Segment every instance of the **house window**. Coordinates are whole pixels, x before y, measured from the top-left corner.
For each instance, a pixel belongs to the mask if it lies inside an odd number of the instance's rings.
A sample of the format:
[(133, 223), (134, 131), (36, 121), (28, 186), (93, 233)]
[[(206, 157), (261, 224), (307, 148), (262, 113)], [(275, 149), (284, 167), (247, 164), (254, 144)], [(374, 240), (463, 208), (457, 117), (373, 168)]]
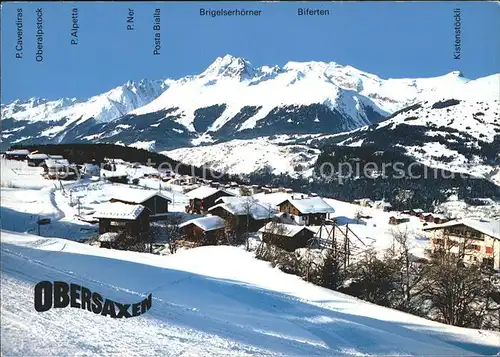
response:
[(470, 247), (469, 248), (472, 250), (480, 251), (481, 250), (481, 246), (480, 245), (472, 244), (468, 246)]
[(122, 227), (126, 226), (126, 222), (116, 221), (111, 221), (110, 224), (111, 226), (115, 226)]

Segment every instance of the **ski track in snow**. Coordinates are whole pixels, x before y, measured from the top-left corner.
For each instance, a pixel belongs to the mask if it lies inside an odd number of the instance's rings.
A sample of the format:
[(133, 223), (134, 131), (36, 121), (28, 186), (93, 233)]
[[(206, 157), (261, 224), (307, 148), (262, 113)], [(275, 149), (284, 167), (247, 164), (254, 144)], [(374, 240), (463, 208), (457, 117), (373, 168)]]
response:
[[(131, 356), (148, 355), (171, 356), (218, 355), (352, 355), (409, 354), (458, 355), (465, 353), (437, 333), (422, 333), (412, 321), (406, 326), (342, 312), (339, 308), (332, 309), (328, 301), (312, 301), (248, 283), (200, 275), (191, 272), (138, 264), (126, 260), (133, 252), (127, 252), (119, 257), (113, 257), (113, 251), (84, 246), (82, 251), (78, 243), (24, 235), (19, 236), (3, 231), (8, 243), (2, 238), (2, 347), (5, 355), (87, 355), (124, 355)], [(51, 310), (44, 313), (36, 313), (32, 306), (32, 290), (34, 285), (41, 280), (75, 282), (116, 301), (128, 303), (140, 301), (149, 293), (153, 293), (153, 307), (145, 315), (125, 320), (106, 318), (76, 309)], [(342, 295), (318, 288), (287, 275), (283, 274), (286, 280), (293, 280), (324, 294), (331, 294), (330, 299), (347, 305), (359, 302), (350, 298), (342, 302)], [(155, 256), (153, 264), (164, 265)], [(283, 273), (270, 270), (274, 275)], [(47, 337), (46, 328), (52, 332)]]

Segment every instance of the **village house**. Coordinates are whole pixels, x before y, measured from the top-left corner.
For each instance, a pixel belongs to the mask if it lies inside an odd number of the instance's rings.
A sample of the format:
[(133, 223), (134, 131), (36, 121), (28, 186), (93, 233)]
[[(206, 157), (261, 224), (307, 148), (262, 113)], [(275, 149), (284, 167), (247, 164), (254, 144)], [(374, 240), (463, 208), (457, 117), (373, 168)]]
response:
[(314, 236), (315, 232), (306, 227), (298, 225), (292, 225), (274, 222), (269, 222), (258, 231), (261, 233), (261, 240), (266, 243), (279, 247), (287, 251), (292, 252), (298, 249), (307, 247), (310, 243)]
[(220, 182), (214, 181), (213, 181), (209, 183), (210, 187), (217, 188), (219, 188), (221, 186)]
[(224, 238), (225, 232), (225, 221), (221, 218), (217, 216), (206, 216), (204, 217), (196, 218), (180, 224), (179, 226), (183, 231), (183, 240), (194, 243), (197, 245), (216, 245), (218, 241)]
[(224, 190), (206, 186), (202, 186), (186, 193), (186, 195), (189, 199), (189, 204), (186, 208), (186, 212), (188, 213), (203, 214), (207, 212), (209, 208), (215, 205), (215, 202), (218, 198), (226, 196), (234, 196), (234, 195)]
[(465, 263), (480, 263), (496, 270), (500, 270), (500, 221), (496, 220), (482, 220), (462, 219), (422, 228), (424, 231), (429, 232), (431, 236), (429, 250), (433, 252), (440, 250), (444, 250), (456, 255), (463, 255)]
[(382, 210), (386, 212), (388, 212), (392, 210), (392, 205), (388, 202), (384, 200), (380, 200), (382, 201), (376, 201), (373, 203), (373, 207)]
[(139, 239), (149, 231), (150, 225), (149, 214), (149, 209), (141, 205), (133, 205), (120, 202), (108, 202), (101, 205), (93, 217), (99, 220), (99, 234), (111, 232), (123, 233), (127, 236), (134, 237), (135, 239)]
[(49, 159), (49, 156), (47, 154), (35, 152), (34, 153), (30, 153), (27, 157), (27, 160), (28, 166), (36, 167), (41, 166), (44, 164), (46, 159)]
[(168, 212), (168, 205), (173, 202), (170, 198), (158, 191), (143, 189), (127, 189), (113, 195), (109, 202), (120, 202), (131, 205), (141, 205), (147, 208), (149, 211), (151, 221), (159, 220), (165, 218)]
[(238, 196), (234, 197), (230, 196), (226, 196), (216, 200), (216, 204), (207, 210), (212, 214), (220, 217), (226, 220), (235, 232), (240, 233), (245, 232), (248, 228), (248, 232), (256, 232), (270, 220), (274, 214), (276, 210), (265, 206), (249, 196)]
[(95, 163), (95, 161), (92, 163), (85, 163), (83, 166), (83, 170), (86, 175), (91, 176), (95, 176), (99, 177), (100, 175), (100, 166)]
[(184, 184), (188, 185), (192, 185), (196, 184), (197, 180), (197, 178), (193, 176), (185, 175), (184, 174), (183, 179)]
[(421, 209), (411, 209), (409, 212), (410, 215), (418, 217), (425, 212)]
[(389, 219), (389, 224), (392, 225), (398, 225), (400, 224), (409, 222), (410, 220), (408, 217), (392, 216)]
[(125, 184), (129, 182), (129, 175), (123, 172), (113, 171), (107, 170), (103, 168), (104, 169), (100, 170), (100, 174), (101, 178), (105, 179), (113, 183), (120, 183)]
[(28, 156), (31, 153), (27, 150), (23, 149), (18, 149), (20, 150), (14, 150), (6, 151), (4, 158), (10, 160), (23, 161), (27, 160)]
[(257, 194), (264, 191), (262, 189), (259, 185), (251, 185), (250, 189), (252, 194)]
[(306, 197), (303, 195), (298, 196), (291, 196), (291, 198), (285, 200), (278, 204), (280, 212), (287, 212), (295, 221), (298, 225), (320, 225), (327, 219), (327, 215), (336, 211), (320, 197)]
[(353, 200), (353, 203), (364, 207), (373, 207), (373, 203), (374, 204), (372, 200), (367, 198), (363, 198), (361, 199), (357, 199)]
[(70, 180), (75, 180), (79, 177), (79, 172), (78, 168), (74, 165), (70, 164), (67, 159), (57, 159), (49, 158), (44, 161), (44, 164), (41, 165), (43, 168), (46, 174), (49, 179)]
[(429, 223), (433, 223), (434, 221), (434, 214), (429, 212), (425, 212), (421, 213), (417, 216), (419, 217), (421, 221)]
[(451, 220), (446, 216), (442, 214), (433, 214), (433, 223), (438, 224), (442, 224), (447, 222)]

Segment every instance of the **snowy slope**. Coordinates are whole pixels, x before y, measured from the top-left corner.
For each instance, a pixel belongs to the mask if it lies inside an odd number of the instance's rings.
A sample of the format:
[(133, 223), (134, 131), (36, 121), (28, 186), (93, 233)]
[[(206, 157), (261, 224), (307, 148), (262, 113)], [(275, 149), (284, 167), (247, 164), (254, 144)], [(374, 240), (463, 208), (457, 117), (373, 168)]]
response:
[(349, 138), (339, 143), (339, 145), (355, 146), (374, 145), (381, 150), (392, 147), (400, 147), (409, 155), (417, 161), (430, 167), (444, 169), (454, 172), (465, 173), (488, 179), (499, 185), (498, 175), (500, 167), (498, 154), (500, 138), (500, 108), (499, 99), (473, 101), (453, 98), (439, 101), (425, 101), (406, 108), (383, 122), (350, 133)]
[[(265, 262), (256, 260), (251, 254), (235, 247), (206, 247), (183, 251), (168, 257), (96, 248), (65, 240), (39, 237), (2, 231), (1, 249), (2, 285), (2, 354), (10, 356), (78, 354), (91, 355), (119, 354), (125, 356), (147, 355), (162, 356), (236, 356), (321, 355), (325, 356), (380, 355), (431, 355), (438, 356), (487, 354), (492, 355), (500, 352), (499, 333), (451, 327), (367, 303), (339, 293), (320, 288), (272, 268)], [(42, 280), (58, 280), (80, 284), (111, 299), (125, 303), (139, 301), (149, 293), (153, 294), (152, 308), (146, 314), (125, 320), (115, 320), (73, 308), (59, 309), (37, 314), (33, 308), (33, 285)]]
[(268, 169), (274, 174), (278, 174), (282, 173), (294, 176), (299, 172), (303, 171), (313, 164), (317, 157), (319, 150), (308, 147), (304, 145), (281, 145), (265, 138), (261, 138), (250, 140), (234, 140), (213, 145), (179, 149), (163, 152), (163, 154), (183, 163), (192, 165), (209, 167), (219, 172), (223, 172), (231, 174), (247, 174), (263, 170)]
[[(65, 190), (56, 189), (52, 181), (42, 179), (38, 168), (30, 168), (24, 163), (2, 160), (1, 181), (1, 274), (2, 356), (112, 355), (129, 356), (275, 356), (430, 355), (437, 356), (494, 355), (500, 351), (500, 334), (493, 332), (458, 328), (437, 323), (364, 302), (342, 294), (315, 286), (271, 267), (268, 263), (255, 259), (253, 254), (237, 247), (216, 246), (177, 251), (174, 255), (162, 256), (97, 248), (72, 241), (92, 233), (91, 226), (75, 219), (77, 208), (69, 203), (80, 198), (82, 215), (98, 208), (101, 203), (118, 194), (132, 194), (137, 188), (98, 181), (64, 182)], [(125, 320), (117, 320), (70, 308), (38, 313), (33, 310), (33, 286), (42, 280), (71, 282), (79, 284), (118, 302), (134, 303), (153, 293), (152, 309), (143, 315)], [(328, 204), (335, 208), (335, 216), (341, 225), (348, 223), (360, 238), (375, 247), (383, 249), (390, 244), (389, 213), (367, 208), (361, 209), (373, 218), (353, 223), (358, 206), (327, 198)], [(178, 186), (165, 193), (174, 199), (173, 211), (183, 211), (187, 199)], [(277, 204), (290, 195), (282, 193), (254, 195), (264, 203)], [(51, 224), (42, 227), (40, 236), (34, 236), (37, 216), (52, 219)], [(407, 227), (417, 236), (422, 223), (412, 220)], [(140, 183), (158, 190), (158, 181), (143, 179)], [(150, 172), (151, 168), (139, 167), (135, 173)]]

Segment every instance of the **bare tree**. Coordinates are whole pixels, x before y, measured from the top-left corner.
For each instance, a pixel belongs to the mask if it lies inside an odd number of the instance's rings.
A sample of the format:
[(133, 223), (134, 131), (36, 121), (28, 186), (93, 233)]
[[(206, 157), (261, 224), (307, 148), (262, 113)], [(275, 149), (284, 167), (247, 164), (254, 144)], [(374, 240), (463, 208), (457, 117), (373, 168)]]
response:
[(249, 245), (249, 241), (250, 219), (252, 219), (253, 215), (252, 216), (254, 206), (256, 205), (256, 200), (250, 197), (249, 197), (243, 201), (242, 206), (245, 217), (245, 229), (244, 233), (245, 245), (247, 252), (250, 248)]
[(481, 328), (484, 317), (484, 305), (486, 301), (488, 290), (487, 282), (482, 275), (479, 267), (475, 265), (462, 265), (460, 260), (452, 256), (447, 256), (446, 259), (435, 262), (431, 267), (428, 277), (431, 287), (426, 291), (425, 296), (431, 304), (431, 312), (436, 316), (439, 321), (456, 326), (474, 328)]
[(422, 307), (421, 301), (415, 301), (421, 297), (428, 287), (425, 277), (428, 269), (426, 265), (420, 262), (416, 261), (415, 257), (410, 252), (413, 247), (411, 244), (410, 233), (405, 227), (405, 230), (392, 230), (393, 243), (386, 260), (393, 264), (395, 272), (397, 273), (397, 285), (400, 297), (400, 303), (395, 307), (401, 310), (419, 314), (417, 310)]
[(168, 246), (170, 254), (174, 254), (177, 250), (179, 246), (179, 240), (182, 239), (183, 235), (182, 229), (178, 227), (182, 221), (181, 216), (177, 215), (168, 215), (162, 227), (161, 238), (168, 242)]
[(356, 223), (358, 223), (359, 224), (361, 219), (363, 216), (363, 212), (362, 208), (357, 208), (355, 214)]
[(239, 190), (240, 196), (251, 196), (252, 192), (251, 191), (248, 187), (244, 186), (241, 186)]

